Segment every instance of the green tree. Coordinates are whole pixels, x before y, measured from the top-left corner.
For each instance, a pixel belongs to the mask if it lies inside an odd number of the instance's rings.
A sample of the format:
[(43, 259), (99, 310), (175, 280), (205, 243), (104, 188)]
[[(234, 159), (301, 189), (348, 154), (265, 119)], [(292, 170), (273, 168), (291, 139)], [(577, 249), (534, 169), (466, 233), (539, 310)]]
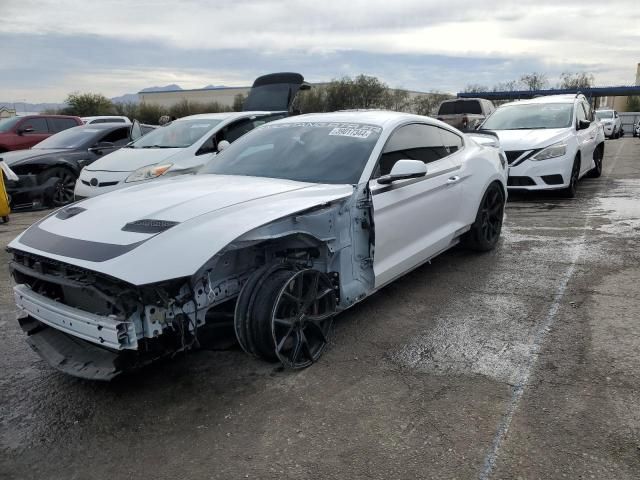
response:
[(410, 111), (411, 109), (412, 103), (409, 92), (405, 90), (401, 89), (387, 89), (385, 101), (385, 108), (396, 111)]
[(594, 86), (595, 78), (593, 74), (586, 72), (578, 72), (574, 73), (568, 72), (562, 72), (561, 77), (560, 88), (567, 89), (588, 88)]
[(91, 93), (82, 93), (74, 92), (69, 94), (65, 102), (68, 106), (64, 109), (68, 114), (80, 116), (113, 115), (116, 111), (114, 106), (110, 99), (101, 94)]
[(548, 86), (548, 82), (547, 77), (545, 73), (535, 72), (530, 73), (522, 75), (520, 78), (520, 82), (530, 91), (538, 90), (543, 89)]
[(630, 112), (640, 112), (640, 96), (631, 96), (627, 97), (627, 111)]
[(463, 92), (468, 93), (475, 93), (486, 92), (490, 89), (486, 86), (478, 84), (469, 84), (464, 88)]
[(239, 112), (243, 110), (243, 106), (246, 99), (246, 96), (241, 93), (240, 93), (236, 95), (235, 94), (232, 108), (234, 112)]
[(419, 95), (413, 98), (412, 109), (417, 115), (430, 115), (435, 114), (437, 109), (442, 101), (452, 98), (454, 96), (441, 92), (434, 92), (432, 93)]

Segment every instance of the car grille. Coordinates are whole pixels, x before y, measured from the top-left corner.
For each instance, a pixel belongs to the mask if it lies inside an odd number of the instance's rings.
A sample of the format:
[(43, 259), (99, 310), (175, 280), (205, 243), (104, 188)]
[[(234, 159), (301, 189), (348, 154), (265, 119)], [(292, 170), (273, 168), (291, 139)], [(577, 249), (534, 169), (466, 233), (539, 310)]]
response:
[[(514, 166), (519, 164), (530, 158), (542, 149), (534, 149), (532, 150), (506, 151), (505, 152), (507, 158), (508, 164)], [(526, 154), (523, 156), (521, 155)]]
[[(116, 181), (110, 181), (108, 182), (102, 182), (97, 184), (96, 186), (99, 187), (106, 187), (116, 185), (120, 182)], [(81, 180), (83, 184), (88, 185), (86, 186), (91, 186), (91, 184), (90, 182), (85, 180)]]

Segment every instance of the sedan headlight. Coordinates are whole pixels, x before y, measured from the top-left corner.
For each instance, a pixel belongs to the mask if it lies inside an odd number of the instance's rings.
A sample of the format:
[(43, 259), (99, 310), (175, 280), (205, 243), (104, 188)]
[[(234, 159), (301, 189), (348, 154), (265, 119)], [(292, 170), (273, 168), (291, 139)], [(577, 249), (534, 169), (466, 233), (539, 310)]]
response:
[(544, 160), (559, 157), (565, 155), (567, 146), (565, 143), (557, 143), (545, 148), (541, 151), (532, 157), (533, 160)]
[(154, 165), (150, 165), (143, 167), (139, 168), (126, 178), (125, 183), (134, 182), (152, 179), (163, 175), (171, 168), (173, 164), (168, 164)]

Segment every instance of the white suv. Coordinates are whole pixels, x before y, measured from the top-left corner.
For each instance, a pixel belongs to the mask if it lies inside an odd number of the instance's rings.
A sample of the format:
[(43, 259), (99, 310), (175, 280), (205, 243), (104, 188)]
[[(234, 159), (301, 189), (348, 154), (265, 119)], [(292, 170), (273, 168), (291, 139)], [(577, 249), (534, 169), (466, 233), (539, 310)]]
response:
[(580, 94), (549, 96), (514, 102), (502, 105), (483, 123), (480, 130), (491, 130), (497, 134), (507, 157), (509, 165), (509, 174), (508, 185), (509, 189), (531, 190), (560, 190), (568, 197), (575, 196), (578, 179), (586, 175), (598, 178), (601, 174), (605, 138), (602, 124), (596, 119), (585, 97)]
[(595, 114), (600, 121), (603, 125), (605, 134), (608, 138), (613, 139), (619, 138), (622, 134), (622, 130), (621, 119), (619, 116), (617, 111), (609, 109), (602, 109), (600, 110), (596, 110)]

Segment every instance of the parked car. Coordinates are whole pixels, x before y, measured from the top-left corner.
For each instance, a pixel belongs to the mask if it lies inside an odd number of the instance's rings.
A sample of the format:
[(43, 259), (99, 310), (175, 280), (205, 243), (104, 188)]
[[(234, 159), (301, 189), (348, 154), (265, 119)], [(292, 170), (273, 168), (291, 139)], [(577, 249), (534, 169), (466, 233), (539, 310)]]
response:
[(633, 128), (633, 136), (636, 137), (640, 137), (640, 118), (635, 124)]
[(58, 115), (27, 115), (0, 119), (0, 152), (26, 149), (30, 148), (50, 136), (61, 131), (83, 124), (79, 117)]
[(514, 102), (502, 105), (485, 121), (480, 130), (490, 130), (497, 133), (509, 163), (509, 176), (508, 185), (510, 189), (531, 190), (559, 190), (567, 197), (575, 196), (578, 180), (585, 175), (598, 178), (601, 174), (604, 151), (604, 133), (602, 125), (596, 121), (591, 109), (583, 94), (576, 95), (555, 95)]
[(132, 124), (131, 120), (125, 116), (91, 116), (87, 117), (80, 117), (84, 124), (110, 123), (121, 123)]
[(197, 346), (205, 329), (224, 325), (231, 316), (240, 346), (250, 354), (294, 368), (303, 368), (318, 360), (326, 345), (333, 316), (357, 303), (399, 277), (460, 242), (477, 251), (494, 249), (500, 235), (506, 198), (506, 160), (496, 146), (479, 144), (470, 136), (432, 118), (397, 112), (354, 111), (306, 115), (267, 123), (242, 137), (196, 174), (169, 178), (92, 198), (64, 208), (26, 230), (9, 245), (16, 303), (23, 314), (19, 321), (34, 349), (55, 368), (78, 377), (107, 380), (127, 369)]
[(76, 199), (91, 197), (143, 182), (157, 179), (164, 176), (172, 176), (193, 173), (210, 160), (223, 147), (259, 125), (287, 116), (289, 108), (297, 92), (303, 85), (304, 80), (301, 75), (292, 73), (266, 75), (256, 80), (245, 103), (243, 112), (229, 112), (194, 115), (182, 118), (160, 127), (126, 148), (105, 157), (84, 169), (80, 175), (80, 180), (76, 185), (75, 193)]
[(596, 116), (600, 121), (604, 128), (604, 132), (606, 136), (611, 139), (616, 139), (623, 135), (621, 120), (619, 116), (617, 111), (609, 109), (600, 109), (595, 111)]
[(463, 129), (476, 129), (495, 109), (493, 103), (489, 100), (478, 98), (457, 98), (443, 101), (438, 108), (437, 119), (443, 121), (456, 128)]
[(18, 175), (19, 181), (5, 180), (7, 190), (11, 198), (12, 209), (36, 208), (42, 206), (61, 206), (73, 201), (73, 192), (80, 170), (100, 158), (124, 146), (140, 135), (139, 127), (135, 128), (131, 125), (111, 123), (77, 126), (51, 136), (30, 149), (0, 154), (0, 158)]

